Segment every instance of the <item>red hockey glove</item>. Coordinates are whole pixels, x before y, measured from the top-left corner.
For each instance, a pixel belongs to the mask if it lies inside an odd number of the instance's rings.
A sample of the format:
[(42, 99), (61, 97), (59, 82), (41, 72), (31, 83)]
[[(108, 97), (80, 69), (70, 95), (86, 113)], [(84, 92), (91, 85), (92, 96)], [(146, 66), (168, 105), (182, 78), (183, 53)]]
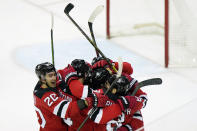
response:
[(141, 98), (133, 96), (124, 96), (126, 97), (122, 96), (121, 97), (121, 98), (116, 101), (119, 103), (119, 104), (122, 110), (123, 111), (124, 111), (129, 108), (130, 108), (131, 110), (136, 109), (134, 110), (141, 109), (143, 105), (143, 100)]
[(129, 96), (124, 96), (126, 97), (122, 96), (116, 101), (118, 102), (120, 106), (122, 111), (127, 110), (125, 109), (129, 108), (130, 103), (134, 103), (135, 102), (135, 98), (134, 97), (128, 98), (127, 97)]
[(126, 77), (129, 81), (130, 83), (126, 90), (125, 91), (125, 92), (127, 96), (129, 92), (130, 94), (132, 90), (133, 91), (138, 84), (138, 81), (137, 80), (133, 78), (129, 75), (125, 73), (122, 73), (122, 75)]
[(92, 97), (89, 97), (85, 99), (87, 102), (89, 107), (90, 106), (92, 105), (94, 107), (105, 107), (108, 100), (109, 101), (111, 100), (106, 96), (100, 94), (96, 94), (92, 93)]
[(124, 125), (116, 129), (116, 131), (133, 131), (131, 126), (127, 124), (125, 125)]
[[(92, 67), (93, 69), (103, 67), (109, 66), (109, 65), (106, 60), (102, 57), (95, 57), (92, 62)], [(113, 61), (109, 59), (110, 63), (113, 63)]]
[(76, 70), (70, 65), (67, 66), (67, 67), (61, 70), (58, 70), (58, 72), (60, 75), (62, 80), (65, 80), (65, 83), (69, 85), (70, 81), (72, 80), (79, 79), (79, 76)]

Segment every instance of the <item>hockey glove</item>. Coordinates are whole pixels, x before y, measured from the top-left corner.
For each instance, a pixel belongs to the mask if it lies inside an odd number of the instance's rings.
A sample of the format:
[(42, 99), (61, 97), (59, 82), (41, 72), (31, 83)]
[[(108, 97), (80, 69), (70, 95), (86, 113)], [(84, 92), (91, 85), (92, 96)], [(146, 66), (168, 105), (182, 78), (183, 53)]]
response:
[[(125, 73), (129, 75), (133, 74), (133, 69), (130, 63), (126, 62), (123, 62), (123, 67), (122, 72)], [(118, 69), (118, 62), (114, 62), (115, 68)]]
[(125, 87), (125, 95), (129, 95), (128, 94), (133, 92), (130, 91), (133, 91), (138, 84), (138, 81), (137, 80), (133, 78), (129, 75), (125, 73), (122, 73), (122, 75), (126, 77), (129, 81), (129, 87), (128, 85), (126, 89)]

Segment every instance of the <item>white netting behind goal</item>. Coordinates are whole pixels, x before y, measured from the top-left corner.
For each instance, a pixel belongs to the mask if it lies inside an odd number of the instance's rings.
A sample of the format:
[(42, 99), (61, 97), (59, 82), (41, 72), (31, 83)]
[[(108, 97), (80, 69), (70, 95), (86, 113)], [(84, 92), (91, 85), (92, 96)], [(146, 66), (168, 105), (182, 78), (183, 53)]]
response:
[(196, 66), (197, 64), (197, 37), (195, 36), (197, 32), (197, 28), (195, 12), (197, 2), (194, 1), (196, 0), (173, 0), (169, 1), (169, 25), (170, 23), (169, 30), (169, 55), (170, 59), (169, 60), (169, 64), (172, 66)]
[[(114, 1), (110, 0), (110, 23), (111, 37), (122, 36), (132, 35), (145, 34), (150, 34), (148, 33), (155, 34), (163, 34), (163, 23), (164, 17), (163, 19), (164, 7), (162, 1), (163, 0), (132, 0)], [(159, 10), (159, 12), (155, 12), (155, 10)], [(155, 2), (154, 3), (154, 4), (151, 3)], [(155, 4), (156, 6), (153, 5)]]
[[(110, 0), (110, 34), (111, 38), (127, 36), (131, 36), (148, 35), (158, 35), (163, 38), (163, 43), (157, 43), (163, 45), (163, 50), (159, 52), (164, 52), (164, 40), (165, 38), (164, 33), (165, 9), (166, 11), (165, 4), (165, 0), (132, 0), (114, 1)], [(170, 67), (174, 67), (197, 66), (197, 36), (194, 35), (197, 33), (197, 29), (196, 12), (197, 10), (195, 6), (197, 3), (195, 0), (169, 0), (169, 16), (168, 14), (169, 22), (169, 49), (168, 47), (169, 53), (169, 59), (168, 59)], [(148, 46), (152, 46), (151, 44)], [(142, 39), (144, 38), (139, 38)], [(147, 56), (150, 57), (152, 56)]]

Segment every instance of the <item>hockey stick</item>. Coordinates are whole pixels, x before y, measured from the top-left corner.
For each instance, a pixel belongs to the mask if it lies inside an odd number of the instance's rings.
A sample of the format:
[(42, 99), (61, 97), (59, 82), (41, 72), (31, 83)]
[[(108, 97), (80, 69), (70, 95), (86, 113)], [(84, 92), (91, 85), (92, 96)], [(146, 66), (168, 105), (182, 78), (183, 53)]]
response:
[[(90, 31), (92, 39), (95, 45), (96, 46), (97, 46), (96, 41), (94, 36), (93, 27), (93, 23), (96, 17), (103, 11), (104, 7), (105, 6), (101, 5), (97, 7), (90, 16), (88, 22), (88, 24)], [(98, 58), (99, 56), (99, 54), (97, 50), (96, 49), (96, 54)]]
[(118, 57), (118, 71), (116, 77), (117, 78), (121, 76), (123, 67), (123, 62), (121, 57)]
[(108, 88), (104, 94), (105, 95), (108, 93), (111, 88), (112, 86), (113, 88), (113, 86), (121, 75), (122, 75), (123, 63), (122, 59), (120, 56), (118, 59), (118, 71), (116, 77), (116, 78), (112, 83), (110, 87)]
[(52, 58), (52, 63), (55, 67), (54, 58), (54, 50), (53, 37), (53, 33), (54, 21), (54, 17), (52, 11), (51, 14), (51, 32), (50, 30), (51, 34), (51, 44)]
[[(117, 73), (116, 78), (112, 83), (110, 87), (108, 88), (104, 94), (105, 95), (110, 91), (111, 87), (115, 84), (118, 79), (116, 79), (120, 77), (122, 73), (122, 67), (123, 69), (122, 64), (123, 63), (121, 58), (119, 56), (118, 60), (118, 64), (119, 68), (117, 69), (119, 69)], [(88, 115), (81, 124), (77, 130), (77, 131), (81, 131), (80, 130), (84, 125), (88, 119), (88, 117), (89, 119), (91, 115), (92, 116), (97, 109), (99, 107), (94, 107)]]
[(99, 52), (101, 56), (105, 59), (115, 72), (117, 72), (116, 68), (113, 66), (109, 59), (106, 58), (106, 57), (101, 51), (95, 44), (95, 43), (91, 41), (91, 40), (88, 36), (81, 28), (74, 20), (69, 14), (69, 13), (74, 7), (74, 5), (70, 3), (65, 7), (64, 12), (72, 22), (80, 31), (92, 45), (96, 50), (97, 51)]
[(153, 79), (149, 79), (139, 82), (138, 84), (132, 93), (131, 96), (134, 96), (138, 90), (139, 89), (142, 87), (152, 85), (157, 85), (162, 84), (162, 79), (160, 78), (151, 78)]

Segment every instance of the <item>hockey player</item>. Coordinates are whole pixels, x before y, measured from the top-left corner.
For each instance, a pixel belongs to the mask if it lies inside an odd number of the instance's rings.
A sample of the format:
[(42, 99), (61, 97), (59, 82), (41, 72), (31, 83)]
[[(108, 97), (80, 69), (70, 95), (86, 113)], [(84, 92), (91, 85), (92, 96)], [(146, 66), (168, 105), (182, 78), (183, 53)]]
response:
[[(122, 131), (126, 130), (125, 131), (133, 129), (134, 130), (135, 130), (143, 126), (143, 121), (141, 113), (139, 110), (145, 105), (145, 99), (141, 99), (140, 97), (135, 97), (132, 102), (135, 103), (137, 102), (138, 104), (134, 106), (133, 107), (132, 109), (130, 108), (125, 111), (124, 108), (124, 106), (122, 106), (122, 111), (124, 111), (124, 113), (122, 119), (124, 118), (124, 120), (120, 120), (120, 119), (117, 121), (113, 120), (109, 122), (108, 121), (107, 127), (109, 130), (113, 129), (113, 124), (115, 124), (117, 126), (124, 125), (120, 127), (116, 130)], [(123, 74), (127, 76), (127, 78), (124, 76), (123, 76), (117, 80), (117, 81), (114, 85), (109, 93), (107, 94), (108, 96), (109, 97), (114, 100), (117, 100), (118, 97), (128, 95), (132, 92), (136, 85), (135, 84), (133, 80), (132, 82), (132, 78), (125, 74)], [(98, 73), (93, 73), (92, 86), (97, 85), (97, 88), (99, 88), (99, 86), (103, 86), (107, 81), (105, 80), (109, 78), (109, 72), (104, 68), (97, 68), (93, 70)], [(140, 90), (139, 90), (136, 95), (137, 96), (143, 96), (147, 95)], [(104, 88), (99, 91), (100, 92), (105, 92), (106, 88)], [(112, 80), (116, 78), (111, 77), (111, 80), (108, 81), (114, 81)], [(130, 80), (130, 81), (127, 79), (128, 77)], [(124, 99), (124, 97), (121, 97), (122, 98)], [(125, 97), (126, 99), (127, 97), (127, 96)], [(120, 102), (120, 100), (117, 101)], [(99, 115), (101, 114), (96, 114)], [(106, 85), (105, 87), (107, 87)]]
[[(73, 101), (71, 102), (62, 98), (60, 94), (57, 89), (56, 82), (56, 71), (53, 65), (47, 62), (46, 63), (42, 63), (37, 65), (35, 71), (39, 79), (39, 81), (36, 86), (33, 93), (34, 97), (34, 102), (35, 108), (40, 126), (40, 131), (66, 131), (68, 126), (64, 123), (62, 118), (66, 119), (69, 118), (75, 117), (79, 114), (80, 110), (80, 109), (84, 109), (85, 107), (89, 107), (93, 105), (97, 107), (103, 107), (105, 106), (108, 99), (107, 97), (99, 95), (94, 98), (93, 97), (78, 101)], [(64, 86), (63, 85), (62, 82), (60, 85)]]
[[(136, 130), (144, 126), (143, 122), (143, 118), (140, 110), (145, 107), (147, 98), (145, 98), (146, 94), (141, 90), (140, 90), (135, 94), (134, 98), (135, 96), (137, 103), (140, 103), (140, 105), (138, 105), (131, 110), (132, 109), (126, 109), (123, 116), (125, 117), (124, 122), (119, 125), (124, 125), (117, 130), (121, 131), (125, 128), (127, 128), (127, 130)], [(117, 81), (117, 84), (112, 87), (113, 88), (117, 89), (116, 94), (121, 97), (124, 96), (130, 95), (134, 88), (135, 88), (135, 84), (132, 81), (130, 77), (130, 81), (128, 75), (127, 77), (123, 76), (120, 80)], [(143, 129), (139, 131), (144, 131)], [(130, 84), (125, 84), (128, 83)]]

